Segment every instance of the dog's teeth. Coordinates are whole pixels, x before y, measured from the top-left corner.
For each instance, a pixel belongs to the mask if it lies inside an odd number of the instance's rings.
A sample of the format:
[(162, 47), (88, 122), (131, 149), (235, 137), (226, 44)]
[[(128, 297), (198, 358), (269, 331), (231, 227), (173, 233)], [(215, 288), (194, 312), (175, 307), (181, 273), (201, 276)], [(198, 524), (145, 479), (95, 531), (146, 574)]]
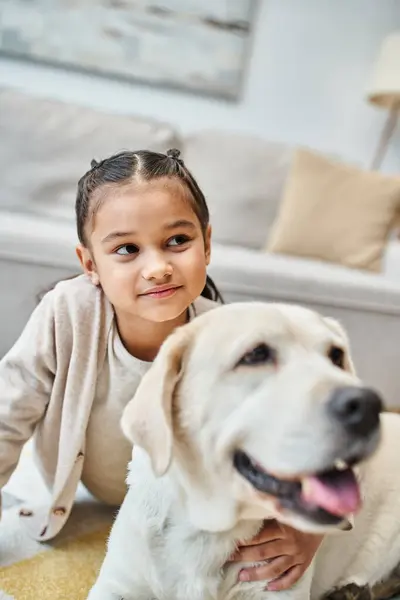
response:
[(306, 498), (310, 487), (310, 483), (309, 478), (305, 478), (301, 480), (302, 492), (305, 498)]
[(341, 459), (336, 459), (334, 463), (335, 468), (340, 471), (346, 470), (348, 467), (347, 463)]

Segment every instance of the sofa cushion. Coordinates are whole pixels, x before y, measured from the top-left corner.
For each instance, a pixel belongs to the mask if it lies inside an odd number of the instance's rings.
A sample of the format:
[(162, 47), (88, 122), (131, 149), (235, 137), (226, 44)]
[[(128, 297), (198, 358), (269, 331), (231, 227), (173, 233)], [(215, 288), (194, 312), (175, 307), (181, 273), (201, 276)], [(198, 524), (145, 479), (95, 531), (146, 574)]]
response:
[(42, 212), (49, 216), (74, 218), (74, 204), (78, 179), (90, 168), (92, 158), (101, 159), (120, 150), (146, 148), (157, 151), (166, 151), (169, 147), (180, 146), (181, 142), (173, 128), (166, 124), (136, 117), (105, 114), (89, 108), (31, 96), (8, 89), (0, 88), (0, 206), (18, 210)]
[(392, 177), (376, 172), (367, 172), (353, 166), (347, 165), (304, 149), (300, 149), (296, 153), (287, 183), (278, 216), (266, 248), (271, 252), (318, 259), (355, 268), (377, 271), (381, 270), (381, 262), (387, 240), (396, 217), (396, 213), (400, 206), (400, 177)]
[(205, 194), (209, 206), (214, 240), (220, 243), (238, 245), (260, 250), (264, 245), (271, 225), (275, 218), (293, 153), (289, 147), (276, 143), (270, 143), (256, 137), (228, 132), (207, 130), (192, 135), (185, 140), (183, 158)]

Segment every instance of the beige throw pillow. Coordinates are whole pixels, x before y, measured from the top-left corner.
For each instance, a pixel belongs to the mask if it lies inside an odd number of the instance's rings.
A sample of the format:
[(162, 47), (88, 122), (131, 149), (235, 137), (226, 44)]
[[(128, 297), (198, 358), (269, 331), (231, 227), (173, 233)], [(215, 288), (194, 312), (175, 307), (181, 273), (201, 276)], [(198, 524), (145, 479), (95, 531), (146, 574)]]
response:
[(297, 151), (288, 178), (277, 218), (273, 226), (266, 250), (271, 252), (323, 260), (355, 268), (377, 271), (381, 270), (381, 261), (387, 239), (396, 218), (396, 213), (400, 205), (400, 177), (390, 177), (377, 172), (367, 172), (353, 166), (349, 166), (304, 149)]

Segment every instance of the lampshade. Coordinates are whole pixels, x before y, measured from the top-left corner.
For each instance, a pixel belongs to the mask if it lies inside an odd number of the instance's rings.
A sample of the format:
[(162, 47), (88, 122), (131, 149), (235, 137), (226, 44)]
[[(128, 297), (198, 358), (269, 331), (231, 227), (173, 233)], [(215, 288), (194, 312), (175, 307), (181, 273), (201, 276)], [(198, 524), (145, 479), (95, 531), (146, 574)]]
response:
[(372, 103), (387, 109), (400, 108), (400, 30), (386, 37), (382, 45), (376, 62), (373, 69), (372, 78), (367, 94), (368, 100)]

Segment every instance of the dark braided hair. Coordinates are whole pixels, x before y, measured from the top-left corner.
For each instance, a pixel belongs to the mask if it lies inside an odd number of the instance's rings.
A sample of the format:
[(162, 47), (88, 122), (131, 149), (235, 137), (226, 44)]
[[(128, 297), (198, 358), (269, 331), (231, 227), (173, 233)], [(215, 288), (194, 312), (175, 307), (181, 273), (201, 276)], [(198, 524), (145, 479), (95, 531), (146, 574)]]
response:
[[(98, 162), (94, 159), (91, 163), (91, 169), (79, 180), (75, 208), (76, 215), (77, 233), (80, 241), (84, 246), (88, 247), (87, 226), (101, 205), (101, 194), (95, 194), (104, 187), (117, 184), (122, 185), (136, 179), (140, 181), (151, 181), (165, 177), (179, 180), (187, 189), (193, 210), (198, 218), (204, 237), (209, 223), (209, 212), (205, 197), (193, 176), (182, 161), (179, 149), (171, 149), (165, 154), (145, 150), (121, 152)], [(201, 294), (203, 297), (223, 303), (223, 298), (211, 278), (207, 275), (205, 286)]]

